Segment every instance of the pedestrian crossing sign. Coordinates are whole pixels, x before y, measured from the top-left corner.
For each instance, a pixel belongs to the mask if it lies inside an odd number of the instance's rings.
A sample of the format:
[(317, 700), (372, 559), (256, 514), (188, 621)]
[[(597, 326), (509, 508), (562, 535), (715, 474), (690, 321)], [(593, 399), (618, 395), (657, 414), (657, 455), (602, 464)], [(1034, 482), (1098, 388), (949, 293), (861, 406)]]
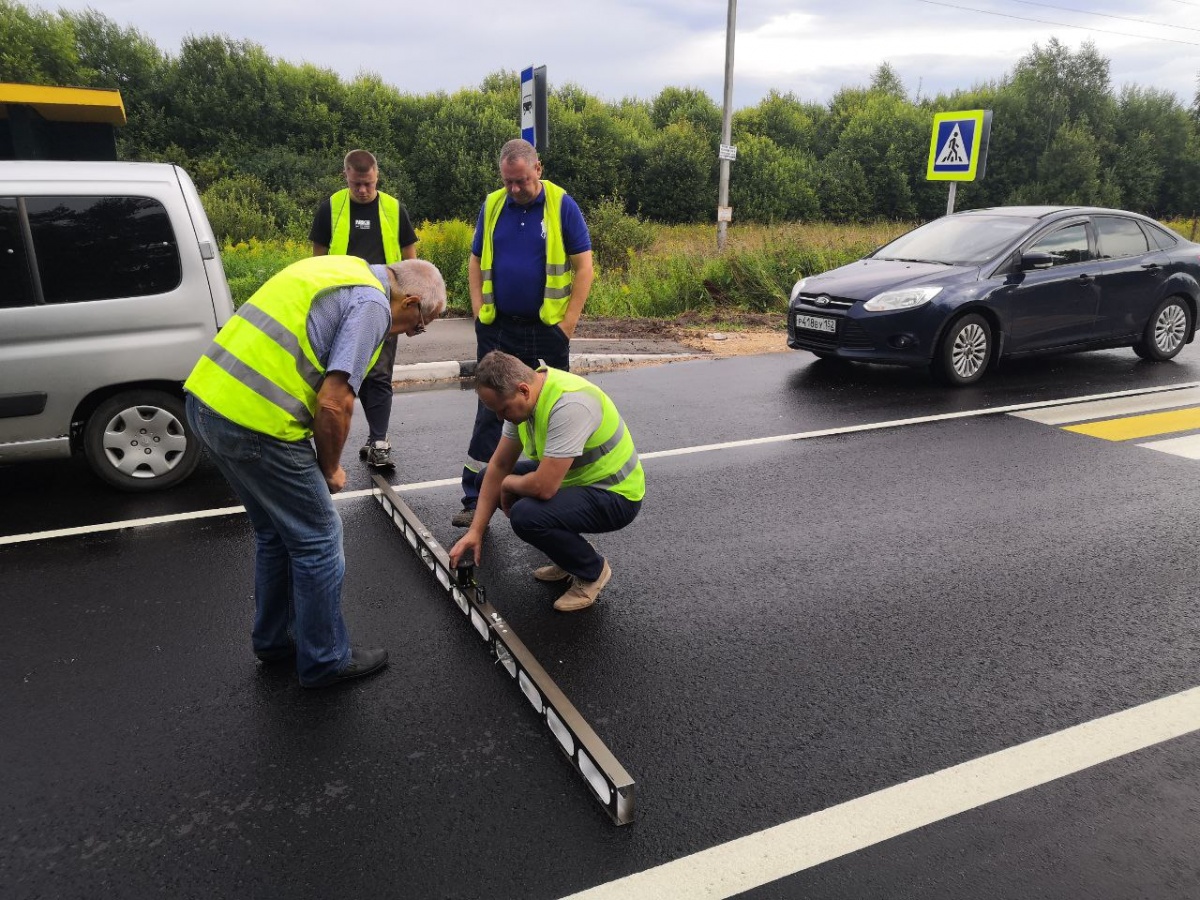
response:
[(985, 171), (992, 113), (990, 110), (961, 111), (935, 114), (927, 170), (927, 180), (960, 181), (974, 181), (982, 178)]

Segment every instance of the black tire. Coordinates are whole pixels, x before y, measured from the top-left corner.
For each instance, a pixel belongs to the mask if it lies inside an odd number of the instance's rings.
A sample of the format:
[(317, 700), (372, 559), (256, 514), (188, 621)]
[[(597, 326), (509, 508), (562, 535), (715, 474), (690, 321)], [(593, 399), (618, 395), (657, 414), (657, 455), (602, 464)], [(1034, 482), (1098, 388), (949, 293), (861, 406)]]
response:
[(974, 383), (982, 377), (990, 363), (993, 350), (992, 333), (989, 323), (981, 315), (969, 313), (953, 321), (947, 329), (939, 345), (931, 365), (932, 373), (941, 381), (952, 386), (962, 386)]
[(187, 478), (196, 467), (200, 457), (200, 443), (188, 430), (182, 399), (161, 390), (139, 390), (118, 394), (101, 403), (84, 426), (83, 443), (85, 456), (94, 473), (111, 486), (127, 492), (148, 492), (172, 487)]
[(1191, 311), (1185, 300), (1177, 296), (1164, 298), (1147, 322), (1141, 340), (1133, 345), (1134, 352), (1143, 359), (1154, 361), (1165, 361), (1173, 358), (1181, 351), (1191, 333), (1192, 321)]

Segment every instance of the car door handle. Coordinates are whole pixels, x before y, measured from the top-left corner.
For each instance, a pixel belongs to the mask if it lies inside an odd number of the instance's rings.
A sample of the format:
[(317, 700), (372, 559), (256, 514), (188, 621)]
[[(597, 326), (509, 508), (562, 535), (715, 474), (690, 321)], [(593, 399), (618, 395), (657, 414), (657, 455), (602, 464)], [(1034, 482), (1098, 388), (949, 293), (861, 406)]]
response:
[(1077, 280), (1082, 283), (1088, 283), (1094, 280), (1094, 276), (1090, 274), (1086, 273), (1082, 273), (1077, 276)]
[(1160, 268), (1159, 264), (1155, 262), (1148, 262), (1141, 265), (1142, 268), (1148, 270), (1156, 270)]

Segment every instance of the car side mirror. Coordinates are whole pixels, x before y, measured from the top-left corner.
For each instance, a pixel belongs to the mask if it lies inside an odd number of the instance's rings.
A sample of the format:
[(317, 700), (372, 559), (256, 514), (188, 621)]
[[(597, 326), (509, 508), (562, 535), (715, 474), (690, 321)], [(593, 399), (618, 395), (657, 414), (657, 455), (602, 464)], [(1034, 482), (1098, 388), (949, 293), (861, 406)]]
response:
[(1051, 268), (1054, 264), (1054, 258), (1052, 254), (1044, 251), (1029, 251), (1021, 254), (1019, 261), (1019, 269), (1023, 271)]

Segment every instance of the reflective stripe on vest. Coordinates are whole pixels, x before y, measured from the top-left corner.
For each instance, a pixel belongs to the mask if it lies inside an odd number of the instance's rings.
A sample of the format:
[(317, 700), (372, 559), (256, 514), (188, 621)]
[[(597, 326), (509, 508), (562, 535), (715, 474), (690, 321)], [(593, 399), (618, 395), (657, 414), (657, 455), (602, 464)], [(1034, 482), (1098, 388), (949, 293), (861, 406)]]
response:
[[(323, 256), (302, 260), (282, 270), (266, 282), (222, 328), (183, 386), (217, 413), (246, 428), (289, 442), (310, 438), (316, 411), (316, 398), (325, 373), (307, 336), (307, 318), (315, 297), (334, 288), (364, 285), (384, 291), (364, 260), (349, 256)], [(377, 359), (381, 348), (376, 348), (371, 364)]]
[[(385, 265), (401, 260), (401, 249), (399, 243), (400, 205), (397, 199), (383, 192), (378, 192), (379, 203), (378, 208)], [(327, 252), (331, 255), (345, 255), (348, 251), (351, 222), (349, 213), (351, 197), (349, 189), (343, 189), (330, 196), (331, 220), (331, 242)]]
[(562, 482), (562, 487), (589, 486), (605, 488), (634, 501), (642, 500), (645, 492), (644, 472), (630, 434), (615, 406), (602, 390), (579, 376), (549, 367), (543, 367), (546, 378), (538, 398), (531, 430), (529, 422), (520, 423), (517, 427), (525, 454), (535, 461), (540, 460), (545, 447), (550, 414), (557, 400), (565, 393), (575, 391), (587, 393), (600, 403), (602, 412), (601, 423), (585, 443), (583, 453), (574, 460)]
[[(538, 317), (545, 325), (555, 325), (564, 320), (570, 298), (573, 272), (568, 262), (561, 226), (561, 209), (565, 191), (554, 183), (542, 179), (545, 196), (543, 219), (546, 235), (546, 277), (543, 298)], [(507, 189), (501, 189), (488, 195), (485, 203), (482, 253), (480, 260), (483, 282), (482, 287), (483, 303), (479, 316), (481, 323), (490, 324), (495, 320), (496, 312), (492, 279), (493, 265), (493, 238), (495, 227), (508, 195)]]

